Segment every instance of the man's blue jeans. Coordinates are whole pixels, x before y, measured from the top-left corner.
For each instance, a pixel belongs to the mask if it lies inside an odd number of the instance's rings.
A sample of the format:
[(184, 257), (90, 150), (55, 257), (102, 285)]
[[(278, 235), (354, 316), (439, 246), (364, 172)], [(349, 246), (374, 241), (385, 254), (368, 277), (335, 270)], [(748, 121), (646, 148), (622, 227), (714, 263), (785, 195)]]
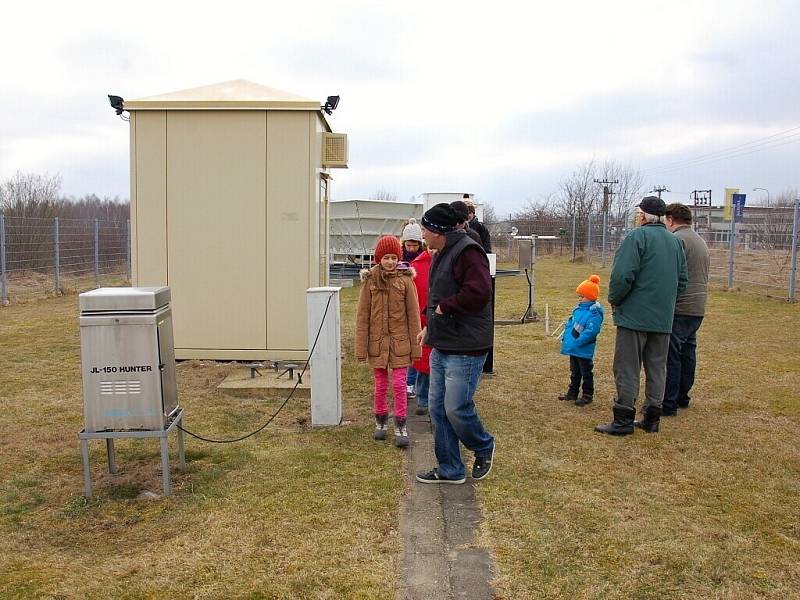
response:
[(407, 370), (407, 386), (411, 386), (414, 387), (418, 376), (418, 371), (411, 366), (409, 366)]
[(674, 315), (668, 351), (666, 382), (662, 411), (674, 412), (679, 406), (684, 407), (688, 406), (690, 399), (688, 394), (694, 383), (696, 364), (696, 334), (702, 322), (703, 316)]
[(484, 428), (477, 413), (473, 399), (487, 354), (476, 356), (444, 354), (435, 349), (431, 353), (430, 363), (431, 369), (428, 399), (429, 403), (429, 411), (434, 429), (434, 449), (438, 464), (438, 472), (441, 477), (452, 479), (459, 479), (465, 476), (465, 467), (461, 459), (459, 441), (478, 456), (484, 456), (491, 453), (494, 445), (494, 438)]
[(417, 406), (427, 408), (428, 404), (429, 388), (430, 378), (429, 374), (420, 372), (418, 370), (415, 388)]

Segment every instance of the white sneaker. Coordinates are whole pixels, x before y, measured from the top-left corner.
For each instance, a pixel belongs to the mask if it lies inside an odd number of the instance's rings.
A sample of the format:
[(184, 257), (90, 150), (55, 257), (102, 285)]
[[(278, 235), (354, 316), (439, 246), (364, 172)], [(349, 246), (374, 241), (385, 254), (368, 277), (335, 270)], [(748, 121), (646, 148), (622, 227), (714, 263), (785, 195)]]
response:
[(410, 399), (414, 399), (416, 398), (415, 387), (412, 385), (407, 385), (406, 388), (407, 394), (407, 398)]

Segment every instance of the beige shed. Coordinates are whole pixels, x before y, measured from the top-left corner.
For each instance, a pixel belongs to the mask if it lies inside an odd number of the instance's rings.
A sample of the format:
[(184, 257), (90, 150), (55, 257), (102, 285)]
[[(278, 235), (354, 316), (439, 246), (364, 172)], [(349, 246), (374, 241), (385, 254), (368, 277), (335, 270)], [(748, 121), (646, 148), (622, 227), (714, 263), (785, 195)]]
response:
[(346, 135), (332, 133), (319, 102), (242, 80), (238, 80), (124, 102), (130, 118), (132, 284), (136, 286), (171, 286), (176, 357), (233, 360), (264, 359), (301, 359), (307, 357), (306, 288), (328, 285), (329, 167), (346, 167), (347, 154)]

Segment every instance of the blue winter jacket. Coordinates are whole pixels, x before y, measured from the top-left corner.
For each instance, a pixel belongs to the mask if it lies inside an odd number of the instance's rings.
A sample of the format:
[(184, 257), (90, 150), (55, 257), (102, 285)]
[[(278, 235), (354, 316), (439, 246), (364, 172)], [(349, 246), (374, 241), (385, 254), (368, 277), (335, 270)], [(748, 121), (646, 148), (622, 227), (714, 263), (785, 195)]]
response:
[(588, 359), (593, 359), (596, 339), (600, 332), (604, 317), (604, 309), (597, 301), (580, 301), (565, 325), (564, 332), (562, 338), (561, 354)]

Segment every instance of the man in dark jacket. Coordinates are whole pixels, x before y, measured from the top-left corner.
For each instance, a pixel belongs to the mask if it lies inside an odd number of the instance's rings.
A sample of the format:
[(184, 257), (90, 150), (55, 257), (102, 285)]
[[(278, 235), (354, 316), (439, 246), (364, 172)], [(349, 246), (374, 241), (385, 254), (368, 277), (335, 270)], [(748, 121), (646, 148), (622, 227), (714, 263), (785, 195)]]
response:
[[(627, 235), (615, 253), (610, 280), (608, 297), (617, 331), (613, 369), (617, 395), (613, 409), (614, 421), (594, 428), (599, 432), (615, 435), (633, 434), (634, 425), (654, 434), (658, 431), (665, 386), (666, 362), (676, 298), (687, 286), (686, 259), (679, 240), (666, 229), (663, 221), (666, 209), (665, 203), (659, 197), (647, 196), (639, 205), (639, 226)], [(646, 374), (645, 401), (643, 405), (644, 420), (634, 422), (635, 402), (639, 393), (639, 382), (642, 363)]]
[(429, 410), (434, 428), (434, 448), (438, 466), (428, 472), (417, 474), (416, 479), (422, 483), (462, 484), (466, 479), (466, 470), (461, 458), (459, 442), (476, 454), (471, 476), (476, 480), (484, 478), (491, 470), (496, 440), (484, 428), (478, 415), (473, 399), (487, 354), (493, 343), (492, 291), (488, 260), (481, 246), (456, 227), (458, 216), (450, 204), (440, 203), (428, 210), (422, 218), (423, 237), (428, 247), (436, 251), (429, 273), (429, 289), (426, 309), (427, 325), (418, 338), (418, 344), (424, 341), (433, 348), (430, 359)]
[(464, 230), (468, 236), (482, 246), (484, 245), (479, 234), (469, 226), (469, 216), (467, 204), (460, 200), (458, 200), (451, 202), (450, 206), (455, 210), (458, 220), (456, 227), (456, 229)]
[(478, 233), (484, 250), (487, 254), (492, 253), (491, 242), (491, 236), (486, 226), (477, 219), (475, 211), (475, 203), (465, 194), (464, 203), (466, 204), (468, 213), (468, 223), (469, 227)]
[(710, 259), (709, 251), (705, 241), (691, 228), (692, 214), (688, 206), (678, 203), (666, 206), (666, 226), (678, 239), (682, 245), (686, 256), (688, 273), (688, 286), (677, 298), (670, 339), (667, 363), (666, 385), (661, 415), (674, 416), (679, 408), (688, 408), (690, 400), (689, 394), (694, 382), (696, 363), (696, 334), (703, 320), (708, 292), (708, 282)]

